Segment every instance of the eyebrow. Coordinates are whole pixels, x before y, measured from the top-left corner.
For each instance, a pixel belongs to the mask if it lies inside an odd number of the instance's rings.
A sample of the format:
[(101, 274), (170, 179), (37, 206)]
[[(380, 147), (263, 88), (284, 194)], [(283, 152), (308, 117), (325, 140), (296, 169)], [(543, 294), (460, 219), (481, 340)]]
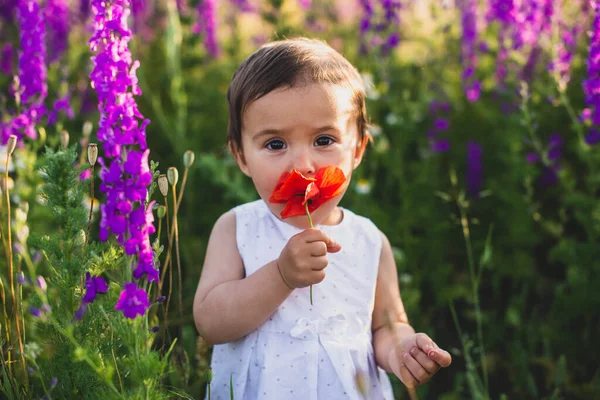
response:
[[(272, 128), (264, 129), (253, 135), (252, 139), (257, 140), (263, 136), (270, 135), (280, 135), (286, 132), (287, 130), (276, 129)], [(340, 130), (336, 127), (332, 125), (325, 125), (327, 126), (320, 127), (313, 130), (314, 133), (319, 133), (332, 130), (339, 132)]]

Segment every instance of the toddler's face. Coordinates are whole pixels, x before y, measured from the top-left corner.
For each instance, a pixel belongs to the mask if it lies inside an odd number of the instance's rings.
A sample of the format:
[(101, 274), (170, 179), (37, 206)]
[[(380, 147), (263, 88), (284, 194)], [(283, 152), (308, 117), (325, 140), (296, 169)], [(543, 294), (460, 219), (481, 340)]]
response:
[[(285, 205), (268, 203), (269, 198), (283, 172), (290, 171), (295, 168), (305, 176), (312, 177), (319, 168), (329, 165), (336, 166), (343, 171), (349, 182), (352, 171), (360, 164), (364, 150), (364, 143), (360, 142), (356, 124), (355, 108), (352, 102), (352, 90), (338, 85), (320, 84), (312, 84), (304, 87), (278, 89), (251, 103), (248, 107), (243, 119), (242, 138), (243, 157), (236, 157), (242, 171), (252, 179), (259, 194), (275, 215), (279, 216)], [(343, 194), (324, 204), (311, 215), (315, 223), (331, 223), (332, 213)], [(307, 228), (307, 218), (303, 216), (289, 218), (285, 221), (302, 228)]]

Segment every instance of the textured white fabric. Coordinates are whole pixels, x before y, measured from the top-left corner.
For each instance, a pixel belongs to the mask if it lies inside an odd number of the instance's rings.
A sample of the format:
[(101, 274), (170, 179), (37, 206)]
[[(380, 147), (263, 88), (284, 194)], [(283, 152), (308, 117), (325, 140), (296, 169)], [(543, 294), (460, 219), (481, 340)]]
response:
[[(376, 366), (372, 344), (371, 325), (376, 280), (381, 250), (381, 237), (379, 231), (371, 221), (344, 208), (342, 222), (335, 226), (317, 226), (343, 246), (341, 252), (328, 254), (327, 276), (323, 282), (313, 286), (313, 303), (311, 307), (308, 287), (294, 290), (265, 323), (255, 331), (235, 342), (214, 346), (212, 364), (213, 371), (212, 400), (229, 400), (229, 381), (231, 374), (235, 400), (277, 400), (294, 399), (311, 400), (362, 399), (355, 382), (356, 373), (360, 371), (367, 377), (369, 390), (367, 398), (371, 400), (392, 400), (393, 396), (387, 374)], [(275, 217), (261, 200), (235, 207), (237, 245), (245, 267), (246, 277), (269, 262), (277, 258), (290, 238), (301, 231)]]

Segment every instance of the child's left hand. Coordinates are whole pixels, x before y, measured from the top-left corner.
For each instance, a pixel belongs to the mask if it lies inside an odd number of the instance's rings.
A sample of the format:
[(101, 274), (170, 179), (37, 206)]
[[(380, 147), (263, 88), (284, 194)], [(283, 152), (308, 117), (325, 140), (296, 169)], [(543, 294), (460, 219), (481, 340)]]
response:
[(418, 333), (404, 338), (399, 344), (393, 348), (389, 355), (389, 364), (392, 371), (407, 387), (413, 388), (430, 380), (433, 375), (442, 367), (448, 367), (451, 363), (452, 359), (450, 354), (446, 351), (441, 349), (424, 333)]

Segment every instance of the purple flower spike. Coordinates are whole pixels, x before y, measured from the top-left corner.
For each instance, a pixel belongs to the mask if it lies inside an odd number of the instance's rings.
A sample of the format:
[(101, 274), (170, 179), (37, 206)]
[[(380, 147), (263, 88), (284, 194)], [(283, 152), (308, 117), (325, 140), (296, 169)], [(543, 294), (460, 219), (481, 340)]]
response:
[[(600, 0), (590, 0), (590, 4), (593, 14), (593, 22), (590, 31), (589, 54), (587, 62), (587, 70), (588, 78), (583, 83), (585, 96), (585, 100), (591, 110), (591, 118), (594, 125), (600, 124)], [(598, 143), (598, 130), (591, 130), (586, 137), (586, 142), (591, 145)]]
[(477, 0), (465, 0), (460, 3), (461, 13), (462, 37), (461, 54), (463, 66), (463, 72), (462, 77), (464, 90), (469, 102), (475, 102), (479, 99), (480, 89), (480, 85), (475, 76), (475, 72), (477, 65), (477, 52), (478, 34), (479, 30), (477, 22)]
[(192, 28), (193, 32), (199, 34), (203, 35), (204, 45), (208, 53), (213, 57), (217, 57), (220, 52), (219, 46), (217, 40), (217, 7), (216, 0), (201, 0), (197, 7), (198, 19), (196, 23)]
[(442, 140), (437, 140), (431, 141), (430, 148), (432, 152), (438, 153), (442, 153), (446, 152), (450, 150), (450, 144), (449, 140), (445, 139), (440, 139)]
[(92, 303), (95, 299), (98, 293), (106, 293), (108, 290), (108, 285), (102, 277), (92, 277), (90, 273), (86, 271), (86, 280), (85, 284), (86, 288), (86, 293), (83, 299), (83, 303)]
[(482, 156), (483, 152), (481, 146), (474, 141), (470, 141), (467, 146), (467, 190), (470, 195), (474, 197), (478, 197), (483, 181), (483, 171)]
[(121, 292), (120, 297), (115, 307), (116, 310), (121, 310), (126, 318), (135, 319), (138, 315), (143, 316), (150, 305), (146, 291), (143, 289), (138, 289), (135, 283), (130, 282), (125, 284), (125, 289)]
[(46, 46), (45, 41), (46, 35), (43, 14), (37, 0), (18, 0), (17, 13), (20, 33), (21, 49), (19, 53), (19, 89), (22, 110), (20, 115), (9, 121), (2, 127), (2, 143), (6, 143), (10, 135), (15, 134), (20, 141), (25, 136), (35, 139), (37, 135), (35, 126), (47, 112), (43, 104), (47, 94)]

